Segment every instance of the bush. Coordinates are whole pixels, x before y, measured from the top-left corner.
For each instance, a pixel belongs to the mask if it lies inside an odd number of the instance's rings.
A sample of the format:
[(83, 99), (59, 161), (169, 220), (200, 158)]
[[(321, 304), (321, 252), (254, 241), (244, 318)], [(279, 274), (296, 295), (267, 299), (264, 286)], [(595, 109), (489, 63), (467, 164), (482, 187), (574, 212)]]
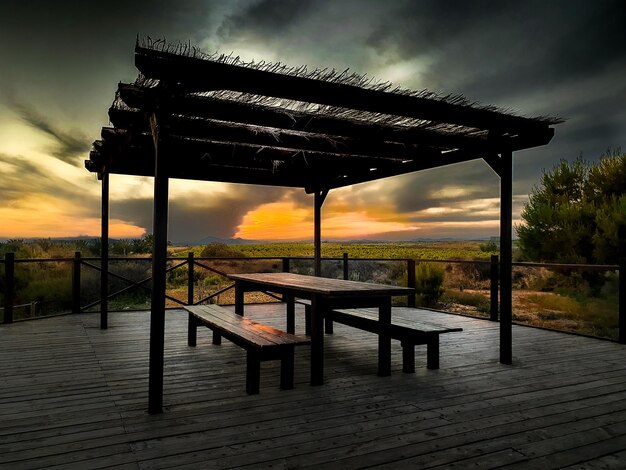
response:
[(490, 241), (485, 243), (480, 243), (479, 248), (481, 252), (485, 252), (494, 253), (499, 251), (499, 249), (498, 244), (494, 241)]
[(416, 267), (416, 305), (427, 307), (433, 307), (437, 305), (444, 291), (443, 287), (444, 277), (444, 271), (443, 267), (434, 263), (419, 263)]

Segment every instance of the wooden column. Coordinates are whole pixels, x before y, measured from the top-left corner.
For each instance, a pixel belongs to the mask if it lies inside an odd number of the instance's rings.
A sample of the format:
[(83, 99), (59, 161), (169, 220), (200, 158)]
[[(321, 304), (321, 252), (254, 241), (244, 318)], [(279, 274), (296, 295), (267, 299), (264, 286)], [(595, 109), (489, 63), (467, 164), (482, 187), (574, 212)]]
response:
[(168, 193), (169, 185), (166, 162), (164, 160), (164, 155), (159, 150), (157, 115), (153, 114), (150, 119), (155, 149), (155, 164), (153, 218), (153, 233), (154, 237), (152, 263), (152, 288), (150, 328), (149, 377), (149, 412), (153, 414), (162, 412), (163, 396), (164, 350), (165, 309), (166, 275), (168, 218)]
[(499, 281), (498, 283), (499, 273), (499, 260), (498, 255), (492, 255), (490, 263), (490, 321), (498, 321), (498, 308), (499, 304), (498, 293)]
[(81, 290), (81, 252), (76, 250), (75, 255), (72, 264), (72, 313), (81, 313), (81, 296), (80, 298)]
[(188, 256), (188, 298), (187, 305), (194, 305), (194, 253), (189, 251)]
[(102, 188), (102, 192), (101, 201), (102, 205), (101, 226), (101, 261), (100, 294), (100, 329), (108, 329), (108, 283), (109, 261), (109, 175), (106, 171), (101, 174)]
[[(415, 289), (416, 287), (416, 274), (415, 270), (416, 268), (416, 264), (414, 259), (406, 259), (407, 267), (407, 287)], [(407, 298), (407, 306), (411, 308), (415, 308), (416, 304), (416, 295), (414, 291), (413, 293), (409, 294)]]
[(5, 274), (4, 309), (4, 318), (3, 323), (9, 324), (13, 322), (13, 311), (15, 296), (14, 280), (15, 258), (14, 253), (10, 252), (5, 254), (5, 260), (4, 264)]
[(512, 152), (508, 151), (501, 154), (500, 191), (501, 204), (500, 209), (500, 325), (500, 363), (507, 364), (512, 364), (512, 198), (513, 194), (512, 187), (513, 172), (512, 157)]
[(326, 197), (328, 193), (328, 189), (323, 191), (315, 191), (314, 196), (314, 272), (315, 276), (321, 276), (321, 209)]
[(617, 230), (617, 253), (619, 266), (618, 297), (618, 312), (619, 342), (626, 345), (626, 226), (620, 225)]
[(619, 259), (619, 287), (617, 295), (618, 295), (618, 312), (619, 342), (626, 345), (626, 257), (624, 257)]

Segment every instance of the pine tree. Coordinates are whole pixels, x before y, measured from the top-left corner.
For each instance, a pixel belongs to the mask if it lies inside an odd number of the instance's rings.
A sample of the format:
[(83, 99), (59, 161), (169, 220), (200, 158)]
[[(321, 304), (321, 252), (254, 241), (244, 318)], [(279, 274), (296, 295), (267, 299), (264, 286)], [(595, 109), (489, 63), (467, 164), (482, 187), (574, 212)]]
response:
[(598, 162), (592, 163), (579, 158), (572, 162), (561, 160), (551, 171), (543, 173), (540, 186), (533, 189), (529, 201), (524, 207), (521, 214), (524, 224), (517, 226), (518, 242), (523, 257), (530, 260), (569, 263), (612, 264), (617, 263), (620, 248), (626, 241), (620, 239), (620, 226), (622, 231), (626, 229), (626, 154), (615, 152), (602, 156)]

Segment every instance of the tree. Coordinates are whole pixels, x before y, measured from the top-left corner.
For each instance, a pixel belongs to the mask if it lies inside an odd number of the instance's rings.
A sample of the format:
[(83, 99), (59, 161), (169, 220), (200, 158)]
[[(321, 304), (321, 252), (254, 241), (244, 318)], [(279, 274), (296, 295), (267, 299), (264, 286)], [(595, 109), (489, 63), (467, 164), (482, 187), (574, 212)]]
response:
[(562, 159), (551, 171), (543, 173), (540, 186), (533, 188), (528, 202), (522, 210), (521, 217), (525, 223), (516, 227), (519, 247), (524, 258), (532, 260), (569, 263), (616, 264), (620, 247), (626, 241), (619, 238), (620, 227), (626, 227), (626, 154), (614, 152), (605, 154), (595, 163), (585, 161), (580, 157), (572, 163)]

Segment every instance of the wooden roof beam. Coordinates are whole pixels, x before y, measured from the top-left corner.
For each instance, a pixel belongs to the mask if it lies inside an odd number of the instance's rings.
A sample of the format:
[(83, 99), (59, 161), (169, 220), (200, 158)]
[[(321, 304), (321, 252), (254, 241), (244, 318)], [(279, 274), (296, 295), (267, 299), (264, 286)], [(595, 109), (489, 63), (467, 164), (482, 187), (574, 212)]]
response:
[[(498, 141), (494, 133), (489, 141), (486, 136), (466, 135), (451, 132), (445, 133), (422, 128), (362, 122), (304, 112), (287, 111), (271, 107), (212, 97), (181, 95), (167, 102), (167, 109), (171, 113), (274, 128), (360, 139), (366, 142), (374, 142), (378, 141), (411, 144), (415, 143), (449, 149), (454, 148), (475, 151), (498, 151)], [(130, 108), (149, 108), (156, 95), (156, 90), (129, 84), (120, 83), (117, 88), (121, 98)], [(143, 119), (143, 112), (139, 111), (122, 110), (112, 107), (109, 111), (110, 120), (115, 125), (127, 126), (131, 117), (129, 113), (137, 113), (132, 122)], [(533, 142), (540, 140), (544, 143), (529, 145), (531, 146), (547, 144), (555, 132), (551, 127), (532, 133)], [(526, 139), (531, 139), (528, 134), (518, 134), (514, 150), (524, 149)], [(508, 146), (512, 141), (507, 138)]]
[(550, 123), (533, 119), (516, 116), (493, 110), (451, 103), (439, 100), (361, 88), (356, 86), (309, 78), (281, 74), (181, 55), (142, 47), (137, 44), (135, 54), (135, 65), (145, 77), (158, 79), (180, 87), (186, 91), (229, 90), (312, 103), (348, 108), (363, 111), (395, 115), (438, 122), (511, 133), (539, 131), (546, 128)]
[[(362, 167), (383, 167), (391, 164), (414, 159), (421, 159), (433, 153), (427, 149), (417, 149), (404, 159), (352, 154), (346, 154), (325, 152), (243, 143), (235, 141), (217, 141), (205, 139), (191, 139), (171, 134), (163, 137), (161, 143), (170, 153), (178, 155), (193, 155), (206, 161), (220, 161), (226, 163), (233, 160), (255, 162), (264, 162), (270, 166), (276, 161), (301, 164), (305, 167), (312, 167), (324, 166), (329, 172), (332, 167), (336, 167), (348, 169)], [(144, 148), (149, 152), (152, 148), (151, 136), (147, 133), (131, 135), (133, 133), (122, 129), (102, 128), (102, 139), (108, 147), (117, 151), (127, 146), (134, 146)]]
[[(262, 146), (267, 146), (309, 151), (333, 153), (338, 154), (353, 154), (381, 158), (393, 158), (400, 159), (413, 158), (419, 151), (420, 147), (416, 144), (410, 144), (376, 141), (368, 141), (346, 137), (316, 134), (296, 133), (279, 129), (237, 124), (200, 118), (190, 118), (178, 115), (168, 115), (161, 120), (161, 127), (168, 134), (191, 138), (230, 142), (239, 142)], [(118, 128), (139, 129), (148, 130), (141, 112), (119, 110), (111, 110), (112, 121)]]
[[(298, 176), (273, 173), (271, 169), (262, 169), (237, 166), (214, 165), (208, 164), (201, 167), (180, 165), (180, 158), (178, 164), (168, 167), (168, 173), (170, 178), (234, 183), (253, 184), (302, 188), (311, 184), (309, 179)], [(154, 177), (153, 169), (142, 160), (138, 160), (134, 151), (127, 151), (117, 155), (112, 161), (108, 155), (92, 151), (89, 159), (84, 164), (89, 171), (96, 173), (102, 171), (104, 162), (108, 160), (106, 171), (111, 174), (117, 174), (135, 176)]]

